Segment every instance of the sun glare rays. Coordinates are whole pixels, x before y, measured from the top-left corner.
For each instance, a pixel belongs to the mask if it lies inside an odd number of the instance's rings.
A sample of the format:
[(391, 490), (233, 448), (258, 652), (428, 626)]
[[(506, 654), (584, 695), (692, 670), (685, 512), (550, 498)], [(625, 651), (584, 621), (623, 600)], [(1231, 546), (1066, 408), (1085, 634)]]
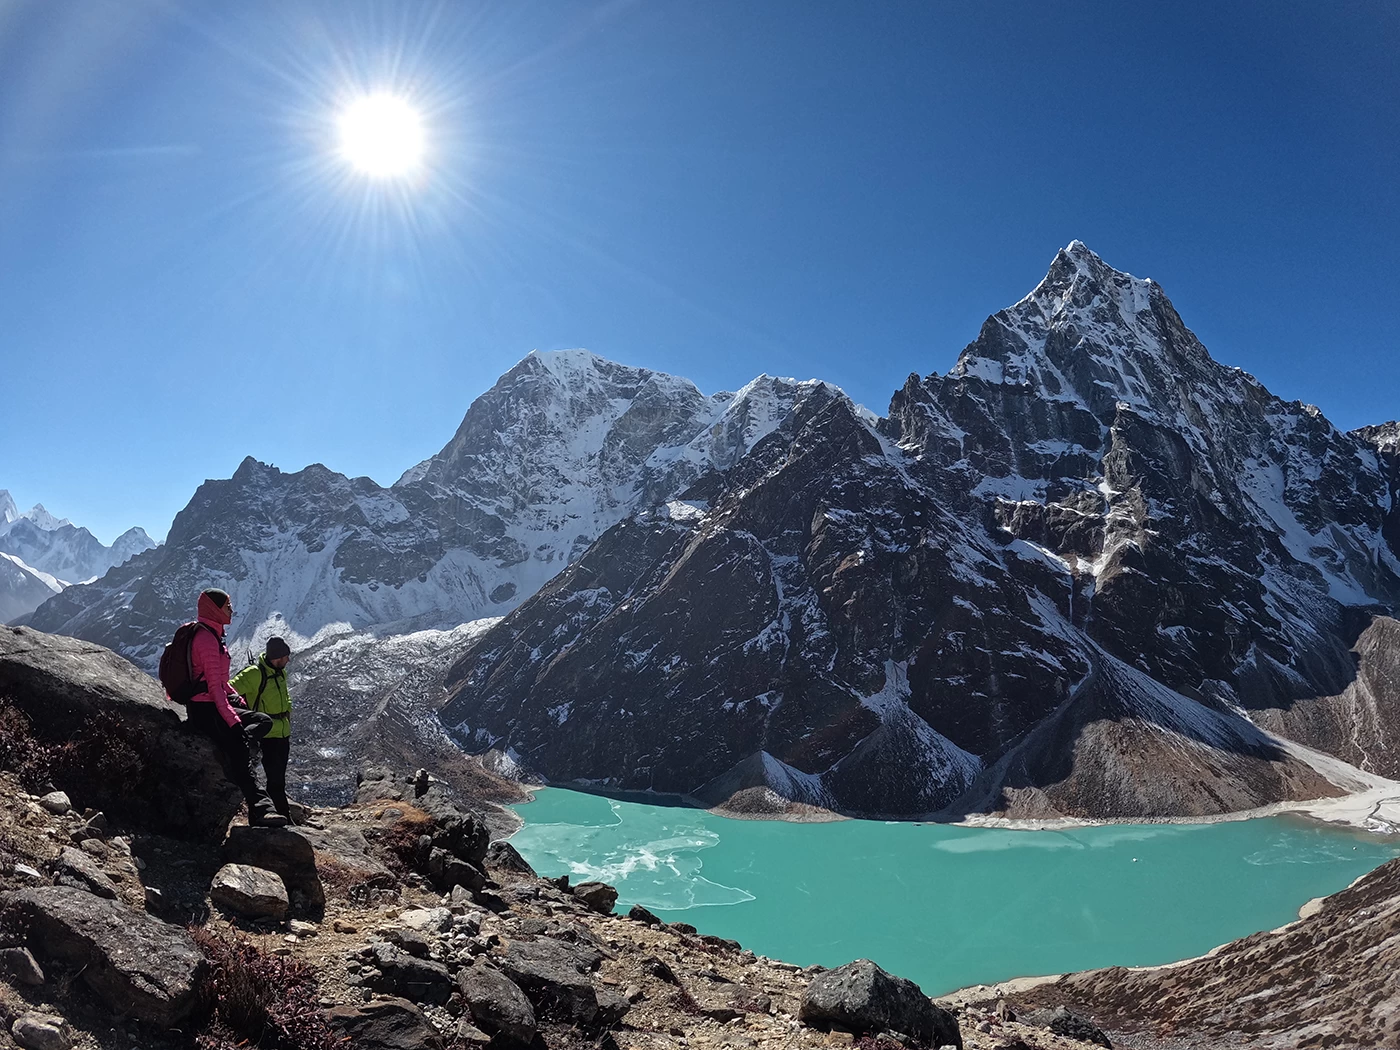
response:
[(341, 110), (336, 120), (339, 139), (339, 155), (356, 170), (372, 178), (392, 178), (411, 174), (420, 167), (425, 149), (425, 136), (421, 115), (406, 99), (386, 92), (357, 97)]

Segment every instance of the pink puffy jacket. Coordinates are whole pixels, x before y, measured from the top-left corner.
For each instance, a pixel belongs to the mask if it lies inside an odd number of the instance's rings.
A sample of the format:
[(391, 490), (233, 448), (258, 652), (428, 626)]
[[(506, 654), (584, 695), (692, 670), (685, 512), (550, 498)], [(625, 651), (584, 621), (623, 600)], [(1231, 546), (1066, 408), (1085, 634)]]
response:
[[(241, 698), (229, 683), (231, 657), (223, 643), (224, 623), (219, 619), (217, 610), (205, 608), (205, 599), (201, 595), (199, 622), (210, 628), (213, 634), (207, 631), (196, 631), (191, 644), (191, 666), (195, 680), (203, 679), (207, 683), (208, 691), (192, 697), (191, 702), (213, 702), (222, 719), (231, 727), (240, 725)], [(236, 710), (230, 701), (238, 697), (239, 706)]]

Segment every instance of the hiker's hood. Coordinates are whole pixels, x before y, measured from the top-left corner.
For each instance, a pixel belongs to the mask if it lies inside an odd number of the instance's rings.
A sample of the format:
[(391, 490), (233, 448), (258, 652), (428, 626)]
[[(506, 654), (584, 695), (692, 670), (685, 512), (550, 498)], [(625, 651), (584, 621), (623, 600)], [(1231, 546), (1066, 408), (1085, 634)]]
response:
[(217, 628), (219, 634), (223, 634), (223, 626), (231, 622), (231, 603), (221, 609), (207, 594), (201, 594), (198, 599), (197, 610), (199, 620)]

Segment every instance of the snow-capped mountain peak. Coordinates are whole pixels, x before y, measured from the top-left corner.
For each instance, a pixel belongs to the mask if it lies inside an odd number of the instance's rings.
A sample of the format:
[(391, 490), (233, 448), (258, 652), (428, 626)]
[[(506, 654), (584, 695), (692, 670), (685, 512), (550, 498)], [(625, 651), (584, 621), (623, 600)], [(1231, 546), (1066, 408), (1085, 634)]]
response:
[(0, 490), (0, 529), (18, 519), (19, 515), (18, 509), (8, 490)]
[(46, 531), (55, 531), (65, 526), (73, 524), (68, 518), (57, 518), (41, 504), (37, 504), (22, 516), (31, 521), (40, 529)]

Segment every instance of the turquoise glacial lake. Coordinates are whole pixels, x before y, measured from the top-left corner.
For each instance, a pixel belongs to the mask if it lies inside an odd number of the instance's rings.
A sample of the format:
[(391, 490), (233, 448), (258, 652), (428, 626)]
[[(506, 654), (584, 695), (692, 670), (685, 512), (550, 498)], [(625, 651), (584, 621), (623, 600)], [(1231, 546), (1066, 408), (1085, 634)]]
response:
[(1150, 965), (1196, 956), (1224, 942), (1292, 921), (1306, 900), (1336, 891), (1400, 853), (1400, 841), (1290, 817), (1191, 825), (1118, 825), (1029, 831), (854, 820), (815, 824), (725, 819), (701, 810), (625, 802), (561, 789), (545, 789), (515, 810), (527, 823), (511, 840), (541, 875), (603, 880), (618, 887), (620, 911), (639, 903), (669, 921), (687, 921), (707, 933), (735, 939), (757, 953), (799, 964), (837, 965), (862, 956), (917, 982), (932, 996), (975, 983), (1112, 965)]

